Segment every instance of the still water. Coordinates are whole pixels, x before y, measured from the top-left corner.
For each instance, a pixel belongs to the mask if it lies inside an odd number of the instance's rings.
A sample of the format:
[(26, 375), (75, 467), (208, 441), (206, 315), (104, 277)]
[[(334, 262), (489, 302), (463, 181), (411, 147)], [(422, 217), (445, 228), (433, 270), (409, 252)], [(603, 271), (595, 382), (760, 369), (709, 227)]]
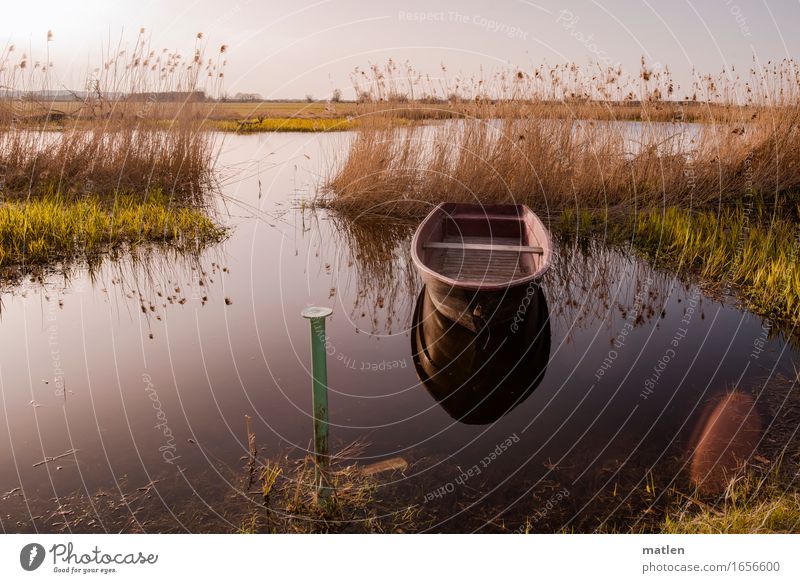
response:
[[(629, 253), (595, 243), (556, 241), (556, 264), (531, 301), (519, 331), (500, 326), (476, 338), (433, 312), (410, 264), (408, 246), (414, 225), (310, 211), (297, 201), (313, 192), (350, 138), (347, 134), (226, 136), (221, 161), (224, 187), (216, 202), (222, 220), (230, 227), (230, 238), (194, 259), (155, 253), (105, 262), (91, 273), (85, 269), (2, 287), (0, 326), (0, 505), (4, 531), (30, 530), (37, 503), (76, 492), (121, 491), (180, 476), (192, 496), (212, 502), (241, 486), (230, 478), (248, 449), (244, 417), (249, 415), (262, 455), (302, 456), (311, 443), (309, 328), (299, 312), (308, 305), (332, 306), (335, 314), (327, 321), (331, 436), (336, 449), (358, 439), (367, 445), (353, 462), (367, 464), (399, 455), (410, 467), (387, 478), (411, 501), (434, 509), (436, 530), (515, 529), (527, 515), (539, 516), (549, 528), (587, 528), (604, 519), (624, 521), (628, 496), (656, 480), (661, 488), (716, 475), (751, 455), (773, 436), (781, 386), (791, 377), (799, 353), (766, 322)], [(709, 421), (736, 410), (724, 439), (736, 452), (708, 450)], [(177, 494), (163, 491), (158, 497), (167, 509)]]

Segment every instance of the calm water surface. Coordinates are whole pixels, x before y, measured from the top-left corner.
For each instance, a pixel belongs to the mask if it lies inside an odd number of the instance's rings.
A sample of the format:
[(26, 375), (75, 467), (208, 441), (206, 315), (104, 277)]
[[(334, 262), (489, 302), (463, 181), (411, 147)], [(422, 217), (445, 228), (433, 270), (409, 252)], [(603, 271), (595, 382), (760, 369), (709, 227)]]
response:
[[(300, 456), (310, 445), (309, 329), (299, 312), (309, 304), (331, 306), (335, 313), (328, 321), (331, 434), (337, 448), (357, 439), (368, 444), (356, 462), (365, 464), (400, 455), (412, 464), (392, 479), (413, 491), (413, 501), (441, 506), (439, 529), (457, 528), (471, 504), (490, 522), (527, 514), (542, 506), (541, 487), (566, 492), (575, 508), (563, 523), (580, 519), (580, 512), (635, 469), (629, 491), (655, 472), (661, 484), (704, 469), (694, 448), (713, 410), (732, 390), (743, 395), (748, 423), (730, 440), (755, 445), (769, 438), (775, 411), (764, 390), (790, 375), (799, 355), (762, 319), (713, 298), (629, 254), (593, 244), (558, 243), (555, 267), (533, 300), (520, 333), (503, 326), (478, 339), (454, 330), (431, 314), (408, 259), (408, 242), (414, 227), (360, 219), (349, 220), (301, 209), (296, 200), (312, 192), (349, 136), (275, 134), (224, 138), (225, 188), (217, 203), (232, 236), (194, 261), (155, 254), (141, 263), (107, 261), (96, 274), (77, 269), (68, 280), (58, 276), (3, 288), (0, 327), (0, 494), (19, 488), (32, 503), (79, 491), (133, 487), (180, 474), (201, 499), (238, 487), (229, 477), (246, 451), (245, 415), (251, 416), (261, 453)], [(34, 464), (74, 449), (77, 453), (40, 465)], [(463, 472), (477, 466), (480, 471), (454, 485)], [(426, 363), (418, 357), (420, 342), (426, 343)], [(16, 530), (7, 516), (3, 529)]]

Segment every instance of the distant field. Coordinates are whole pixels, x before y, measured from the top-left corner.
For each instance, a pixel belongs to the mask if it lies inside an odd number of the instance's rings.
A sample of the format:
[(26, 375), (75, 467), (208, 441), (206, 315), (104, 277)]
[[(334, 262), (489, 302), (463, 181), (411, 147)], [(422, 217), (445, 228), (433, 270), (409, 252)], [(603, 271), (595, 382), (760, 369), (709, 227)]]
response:
[[(239, 120), (263, 117), (276, 119), (297, 118), (342, 118), (356, 114), (357, 104), (353, 102), (330, 103), (320, 102), (280, 101), (282, 102), (209, 102), (191, 104), (210, 119), (217, 120)], [(17, 114), (23, 117), (32, 117), (41, 118), (49, 109), (54, 119), (84, 117), (88, 112), (83, 103), (78, 101), (58, 101), (51, 103), (36, 101), (21, 102), (17, 100), (14, 105)], [(167, 112), (174, 112), (180, 104), (174, 103), (159, 102), (155, 108), (142, 101), (132, 101), (126, 103), (122, 102), (114, 104), (116, 112), (126, 111), (135, 114), (137, 110), (148, 108), (150, 114), (155, 113), (154, 109), (162, 108)]]
[(346, 117), (319, 117), (315, 118), (295, 117), (286, 117), (282, 118), (257, 116), (253, 118), (226, 120), (211, 120), (212, 127), (218, 130), (242, 133), (277, 132), (323, 132), (353, 130), (357, 124)]
[[(460, 102), (383, 101), (363, 103), (349, 102), (330, 103), (318, 102), (310, 103), (304, 102), (214, 103), (208, 119), (221, 120), (308, 118), (334, 119), (361, 116), (387, 116), (412, 120), (444, 119), (462, 117), (506, 117), (518, 115), (520, 105), (512, 101), (499, 101), (490, 103)], [(624, 120), (706, 122), (713, 122), (725, 117), (730, 108), (721, 105), (696, 102), (652, 102), (645, 108), (639, 102), (543, 101), (538, 103), (541, 115), (569, 119)]]
[[(13, 105), (14, 118), (18, 124), (39, 126), (46, 122), (48, 129), (57, 129), (99, 117), (103, 119), (122, 118), (170, 121), (178, 116), (211, 121), (210, 128), (243, 133), (294, 131), (307, 132), (351, 130), (365, 118), (392, 119), (396, 123), (409, 123), (433, 120), (480, 118), (517, 119), (531, 115), (545, 119), (670, 122), (674, 121), (719, 124), (733, 117), (740, 119), (755, 118), (763, 108), (752, 106), (733, 106), (710, 103), (665, 101), (642, 102), (630, 101), (563, 101), (536, 100), (459, 101), (401, 101), (343, 102), (334, 103), (295, 101), (255, 102), (149, 102), (138, 100), (116, 102), (101, 114), (78, 101), (58, 101), (51, 103), (32, 101), (15, 101)], [(0, 119), (0, 125), (7, 125), (12, 118)]]

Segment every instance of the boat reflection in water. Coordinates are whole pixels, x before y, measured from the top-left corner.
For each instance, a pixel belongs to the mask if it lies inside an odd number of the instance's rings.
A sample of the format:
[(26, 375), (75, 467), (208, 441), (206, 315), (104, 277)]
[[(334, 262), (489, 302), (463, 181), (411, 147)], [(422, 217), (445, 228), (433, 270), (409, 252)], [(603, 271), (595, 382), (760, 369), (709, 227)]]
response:
[(532, 286), (526, 309), (522, 303), (518, 320), (486, 326), (476, 333), (448, 318), (437, 310), (425, 287), (421, 292), (416, 303), (412, 332), (412, 355), (418, 376), (428, 391), (450, 416), (466, 424), (486, 424), (496, 421), (525, 400), (543, 379), (549, 359), (551, 338), (547, 302), (539, 286)]
[(703, 493), (712, 494), (722, 492), (740, 469), (754, 454), (761, 438), (761, 420), (752, 397), (745, 393), (734, 391), (713, 399), (705, 408), (693, 440), (693, 452), (691, 458), (691, 480)]

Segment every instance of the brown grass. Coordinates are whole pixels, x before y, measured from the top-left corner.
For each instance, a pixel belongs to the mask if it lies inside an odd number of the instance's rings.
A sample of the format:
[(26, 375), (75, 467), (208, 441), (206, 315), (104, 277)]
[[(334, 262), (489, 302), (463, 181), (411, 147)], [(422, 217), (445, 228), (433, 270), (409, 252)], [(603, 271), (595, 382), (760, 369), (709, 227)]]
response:
[[(338, 209), (364, 211), (379, 205), (383, 214), (421, 214), (440, 201), (521, 202), (540, 208), (629, 206), (667, 204), (696, 205), (737, 200), (747, 193), (758, 192), (766, 196), (800, 187), (800, 84), (797, 63), (787, 60), (763, 70), (754, 68), (748, 79), (730, 78), (729, 72), (698, 79), (687, 100), (675, 101), (676, 89), (668, 71), (650, 71), (644, 63), (637, 77), (627, 78), (619, 70), (590, 75), (574, 65), (501, 75), (491, 79), (473, 81), (469, 92), (457, 84), (463, 95), (450, 98), (454, 104), (467, 100), (459, 121), (426, 127), (399, 127), (386, 103), (409, 100), (415, 108), (437, 108), (429, 94), (411, 99), (411, 88), (398, 95), (398, 81), (384, 70), (373, 70), (372, 91), (365, 100), (365, 116), (344, 162), (331, 172), (322, 202)], [(605, 122), (618, 109), (626, 111), (624, 119), (644, 120), (636, 130), (628, 124)], [(671, 121), (661, 124), (666, 110)], [(453, 88), (444, 84), (439, 94)], [(706, 122), (689, 126), (688, 120)]]

